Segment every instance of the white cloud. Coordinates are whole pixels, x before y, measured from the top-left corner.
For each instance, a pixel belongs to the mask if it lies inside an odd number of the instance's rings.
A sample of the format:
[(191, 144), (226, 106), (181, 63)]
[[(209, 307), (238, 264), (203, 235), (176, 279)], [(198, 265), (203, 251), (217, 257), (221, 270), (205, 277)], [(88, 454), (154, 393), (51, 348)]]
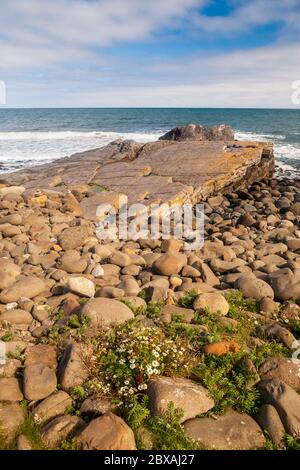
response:
[[(8, 106), (176, 106), (235, 106), (290, 107), (290, 82), (299, 79), (298, 66), (300, 62), (299, 13), (299, 0), (231, 0), (235, 8), (228, 17), (205, 16), (196, 12), (196, 8), (209, 4), (210, 0), (1, 0), (0, 29), (0, 79), (6, 80), (8, 96)], [(193, 33), (196, 41), (205, 37), (233, 35), (237, 36), (259, 25), (266, 25), (274, 21), (281, 22), (281, 42), (264, 47), (225, 53), (201, 53), (162, 62), (109, 56), (110, 47), (132, 42), (150, 41), (165, 29), (184, 26)]]

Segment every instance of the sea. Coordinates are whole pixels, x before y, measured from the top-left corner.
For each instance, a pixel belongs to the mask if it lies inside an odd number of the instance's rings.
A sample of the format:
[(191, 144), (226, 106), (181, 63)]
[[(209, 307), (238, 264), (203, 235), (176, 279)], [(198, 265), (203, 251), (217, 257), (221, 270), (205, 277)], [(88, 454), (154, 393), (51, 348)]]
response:
[(12, 109), (0, 108), (0, 173), (9, 172), (48, 162), (86, 150), (102, 147), (118, 139), (132, 139), (139, 142), (155, 141), (164, 133), (174, 127), (192, 123), (210, 126), (223, 123), (231, 125), (235, 131), (235, 138), (239, 140), (249, 140), (270, 141), (274, 143), (277, 175), (295, 179), (300, 179), (300, 109), (202, 109), (168, 108), (124, 108), (22, 109)]

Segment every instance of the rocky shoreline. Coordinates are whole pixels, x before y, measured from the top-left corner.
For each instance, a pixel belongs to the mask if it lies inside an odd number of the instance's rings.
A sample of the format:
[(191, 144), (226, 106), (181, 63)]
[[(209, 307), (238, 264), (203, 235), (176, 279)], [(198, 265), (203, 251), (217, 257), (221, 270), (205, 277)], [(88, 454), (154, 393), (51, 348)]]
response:
[(300, 181), (258, 177), (239, 188), (205, 197), (205, 242), (202, 250), (189, 252), (183, 250), (182, 242), (174, 239), (101, 242), (95, 235), (95, 221), (84, 212), (85, 202), (99, 195), (94, 183), (65, 186), (63, 191), (57, 189), (57, 175), (52, 175), (52, 189), (32, 187), (5, 181), (0, 186), (0, 342), (2, 354), (0, 368), (0, 447), (24, 450), (46, 449), (85, 450), (184, 449), (299, 449), (300, 427), (300, 367), (299, 363), (300, 309)]

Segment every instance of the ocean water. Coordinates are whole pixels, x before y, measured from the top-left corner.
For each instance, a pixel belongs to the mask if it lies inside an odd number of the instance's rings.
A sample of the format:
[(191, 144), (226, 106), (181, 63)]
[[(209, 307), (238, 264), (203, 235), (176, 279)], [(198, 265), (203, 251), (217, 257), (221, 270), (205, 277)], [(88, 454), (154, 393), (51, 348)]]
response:
[(193, 122), (208, 126), (223, 123), (229, 124), (234, 128), (236, 139), (272, 141), (274, 144), (277, 174), (300, 179), (300, 109), (288, 110), (240, 109), (187, 109), (181, 108), (175, 109), (139, 108), (63, 109), (4, 109), (0, 110), (0, 172), (13, 171), (18, 169), (52, 161), (59, 158), (72, 155), (73, 153), (103, 146), (116, 139), (133, 139), (140, 142), (153, 141), (173, 127)]

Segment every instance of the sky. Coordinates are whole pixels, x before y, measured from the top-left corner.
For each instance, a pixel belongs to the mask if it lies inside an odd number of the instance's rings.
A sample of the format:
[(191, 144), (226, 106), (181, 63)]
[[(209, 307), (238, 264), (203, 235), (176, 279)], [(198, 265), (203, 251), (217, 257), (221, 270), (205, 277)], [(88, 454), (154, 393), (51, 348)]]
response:
[(0, 80), (6, 84), (6, 107), (246, 107), (287, 108), (300, 107), (292, 103), (293, 83), (300, 80), (300, 0), (50, 0), (0, 0)]

